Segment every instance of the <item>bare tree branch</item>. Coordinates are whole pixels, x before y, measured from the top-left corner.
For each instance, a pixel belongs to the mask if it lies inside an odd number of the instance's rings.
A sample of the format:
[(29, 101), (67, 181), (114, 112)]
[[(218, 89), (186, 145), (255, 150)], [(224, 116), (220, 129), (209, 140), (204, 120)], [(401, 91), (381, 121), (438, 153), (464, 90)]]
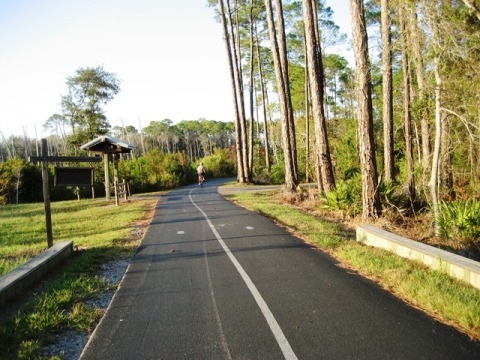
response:
[(474, 0), (463, 0), (463, 1), (466, 5), (466, 6), (470, 8), (470, 9), (479, 20), (480, 20), (480, 9), (475, 5)]

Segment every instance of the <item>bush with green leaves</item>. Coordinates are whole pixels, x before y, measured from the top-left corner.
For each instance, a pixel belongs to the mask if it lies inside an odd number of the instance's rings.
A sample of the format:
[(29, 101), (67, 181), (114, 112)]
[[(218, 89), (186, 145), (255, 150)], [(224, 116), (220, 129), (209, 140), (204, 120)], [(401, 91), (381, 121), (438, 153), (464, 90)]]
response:
[(273, 164), (271, 168), (271, 183), (274, 184), (283, 184), (285, 181), (285, 166), (282, 160), (281, 162)]
[(234, 151), (227, 149), (216, 149), (214, 153), (198, 161), (192, 165), (195, 169), (202, 161), (207, 169), (207, 177), (229, 177), (236, 176), (236, 155)]
[(188, 181), (188, 175), (190, 168), (184, 153), (166, 153), (157, 148), (135, 159), (125, 160), (119, 162), (119, 178), (128, 180), (132, 193), (141, 192), (157, 191), (163, 189), (167, 189), (186, 184)]
[(466, 201), (444, 201), (440, 202), (439, 210), (438, 226), (440, 230), (440, 236), (459, 242), (462, 246), (469, 247), (475, 246), (480, 248), (480, 202), (474, 199), (470, 199)]
[(31, 163), (19, 158), (14, 158), (0, 163), (0, 205), (8, 203), (22, 203), (40, 201), (42, 200), (42, 181), (40, 168)]
[(347, 180), (341, 181), (337, 181), (336, 188), (334, 191), (327, 192), (322, 194), (323, 204), (323, 208), (331, 210), (337, 210), (345, 212), (347, 215), (354, 216), (362, 212), (362, 191), (360, 173)]

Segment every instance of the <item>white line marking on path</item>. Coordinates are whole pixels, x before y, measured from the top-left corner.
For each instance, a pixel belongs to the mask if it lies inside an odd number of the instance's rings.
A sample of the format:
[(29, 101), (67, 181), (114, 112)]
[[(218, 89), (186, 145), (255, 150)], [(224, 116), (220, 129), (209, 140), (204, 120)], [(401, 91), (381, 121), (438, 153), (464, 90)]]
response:
[(185, 234), (185, 231), (177, 231), (177, 234), (181, 234), (179, 235), (184, 234)]
[(229, 258), (241, 276), (253, 296), (265, 318), (282, 352), (286, 360), (296, 360), (298, 359), (295, 354), (284, 334), (265, 301), (249, 276), (233, 254), (232, 253), (217, 231), (207, 214), (196, 204), (192, 197), (192, 192), (196, 189), (192, 189), (189, 194), (190, 202), (202, 213), (215, 236)]
[(250, 226), (249, 226), (244, 227), (248, 230), (253, 230), (254, 228)]
[(227, 359), (232, 360), (232, 359), (225, 336), (217, 305), (213, 289), (213, 286), (211, 278), (207, 251), (206, 246), (206, 242), (203, 243), (204, 251), (204, 256), (207, 272), (207, 276), (209, 285), (210, 295), (212, 299), (215, 317), (216, 319), (220, 334), (220, 342), (225, 353)]

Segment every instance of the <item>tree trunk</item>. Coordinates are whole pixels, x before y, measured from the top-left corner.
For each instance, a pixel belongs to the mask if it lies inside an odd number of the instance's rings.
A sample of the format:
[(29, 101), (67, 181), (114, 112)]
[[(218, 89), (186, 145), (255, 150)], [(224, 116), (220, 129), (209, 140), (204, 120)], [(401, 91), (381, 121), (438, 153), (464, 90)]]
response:
[(276, 0), (276, 11), (278, 23), (278, 35), (279, 39), (277, 41), (277, 32), (273, 16), (271, 0), (265, 0), (270, 38), (272, 45), (272, 49), (276, 78), (279, 94), (280, 109), (282, 118), (282, 135), (284, 152), (285, 170), (285, 182), (286, 190), (290, 192), (296, 192), (296, 187), (298, 183), (297, 172), (295, 134), (293, 120), (293, 113), (289, 89), (289, 83), (288, 66), (286, 53), (285, 30), (283, 23), (283, 14), (281, 0)]
[(432, 206), (434, 214), (435, 224), (434, 230), (436, 236), (440, 236), (440, 231), (438, 223), (439, 216), (438, 195), (438, 173), (440, 158), (442, 133), (441, 118), (441, 107), (442, 103), (441, 92), (442, 81), (440, 71), (440, 59), (438, 55), (434, 58), (434, 71), (436, 83), (435, 92), (435, 140), (433, 157), (432, 162), (431, 175), (429, 185), (432, 202)]
[(253, 11), (253, 0), (250, 0), (250, 23), (249, 27), (250, 47), (250, 87), (249, 91), (250, 109), (250, 125), (249, 130), (248, 153), (248, 159), (249, 181), (253, 182), (252, 174), (253, 170), (253, 164), (254, 142), (254, 103), (254, 43), (253, 28), (254, 24)]
[(290, 158), (290, 172), (292, 173), (291, 177), (295, 187), (295, 192), (298, 183), (297, 160), (297, 156), (296, 137), (294, 116), (290, 90), (290, 79), (289, 75), (287, 51), (286, 40), (285, 27), (283, 15), (283, 6), (281, 0), (275, 0), (275, 9), (278, 22), (278, 39), (279, 55), (284, 84), (284, 93), (287, 118), (286, 126), (287, 126), (289, 144), (287, 153)]
[[(305, 56), (305, 75), (304, 79), (305, 85), (305, 90), (304, 94), (305, 102), (305, 172), (306, 180), (305, 178), (306, 183), (310, 183), (310, 178), (309, 174), (310, 168), (310, 92), (308, 82), (308, 58), (309, 57)], [(304, 50), (306, 54), (306, 37), (304, 37)], [(319, 181), (317, 185), (320, 189), (322, 183)]]
[(381, 205), (378, 192), (378, 184), (376, 160), (373, 126), (373, 114), (372, 105), (370, 65), (368, 53), (368, 42), (363, 4), (363, 0), (350, 0), (350, 5), (352, 20), (353, 38), (356, 66), (357, 102), (358, 110), (357, 109), (359, 141), (360, 157), (362, 176), (362, 195), (363, 211), (362, 215), (365, 220), (370, 220), (378, 218), (381, 212)]
[(271, 170), (270, 156), (269, 151), (269, 131), (267, 113), (267, 102), (266, 95), (265, 82), (263, 74), (263, 68), (261, 63), (261, 59), (259, 45), (259, 41), (257, 31), (256, 34), (256, 46), (258, 69), (260, 80), (259, 78), (261, 88), (262, 102), (263, 113), (264, 133), (264, 139), (265, 145), (264, 143), (265, 155), (265, 161), (268, 174), (270, 174)]
[(306, 45), (308, 64), (308, 73), (310, 93), (312, 100), (313, 119), (315, 125), (316, 149), (316, 153), (318, 157), (318, 165), (322, 174), (323, 188), (326, 191), (330, 191), (335, 189), (335, 183), (329, 147), (326, 124), (324, 109), (324, 76), (320, 45), (316, 36), (316, 29), (317, 25), (315, 20), (314, 13), (316, 11), (315, 0), (303, 0), (305, 31)]
[(382, 48), (383, 82), (383, 124), (384, 146), (384, 169), (385, 181), (390, 182), (395, 179), (394, 166), (394, 154), (393, 109), (393, 94), (392, 61), (391, 39), (389, 5), (389, 0), (381, 0), (381, 26)]
[(441, 157), (442, 161), (440, 163), (441, 172), (440, 173), (441, 179), (440, 183), (441, 183), (443, 189), (450, 200), (453, 200), (455, 197), (454, 186), (454, 181), (452, 163), (452, 150), (449, 137), (449, 124), (448, 117), (442, 121), (442, 138), (441, 142), (442, 146), (441, 153)]
[(226, 49), (228, 57), (231, 81), (233, 102), (235, 111), (235, 133), (237, 164), (237, 181), (244, 184), (246, 181), (243, 164), (242, 137), (241, 117), (238, 104), (236, 79), (230, 38), (230, 34), (228, 30), (228, 27), (223, 0), (218, 0), (219, 10), (219, 14), (222, 22), (224, 34)]
[[(248, 182), (250, 178), (248, 163), (248, 150), (247, 133), (245, 109), (244, 89), (243, 82), (243, 74), (241, 65), (240, 42), (238, 15), (238, 11), (235, 11), (236, 17), (236, 25), (237, 31), (234, 30), (231, 7), (230, 6), (229, 0), (227, 0), (228, 17), (231, 30), (231, 37), (234, 62), (234, 72), (236, 79), (236, 86), (238, 106), (240, 132), (240, 150), (242, 153), (242, 164), (244, 177), (243, 182)], [(238, 5), (237, 0), (235, 0), (234, 5), (235, 9), (238, 9)]]
[[(418, 87), (418, 99), (421, 104), (425, 104), (426, 97), (425, 70), (421, 45), (421, 41), (420, 30), (418, 26), (418, 20), (414, 4), (407, 5), (409, 10), (409, 19), (411, 39), (411, 43), (413, 48), (415, 69)], [(421, 143), (423, 171), (423, 178), (427, 179), (427, 173), (430, 168), (431, 149), (430, 132), (430, 127), (427, 110), (428, 112), (427, 106), (422, 106), (423, 109), (420, 114), (421, 130)]]
[[(473, 153), (474, 153), (473, 157), (472, 176), (474, 180), (473, 181), (474, 184), (477, 185), (480, 179), (480, 145), (478, 141), (477, 141), (474, 146)], [(477, 139), (480, 139), (480, 93), (477, 93), (477, 130), (476, 128)]]
[(414, 168), (413, 149), (412, 145), (413, 141), (411, 121), (410, 73), (410, 69), (407, 44), (408, 42), (404, 6), (403, 2), (399, 6), (400, 8), (399, 15), (401, 35), (402, 68), (403, 73), (404, 97), (403, 101), (404, 109), (404, 124), (405, 150), (405, 154), (407, 165), (407, 183), (409, 198), (409, 206), (412, 207), (415, 201), (415, 191)]
[(433, 4), (429, 1), (423, 1), (423, 4), (426, 10), (426, 14), (430, 24), (430, 29), (432, 33), (432, 37), (434, 50), (434, 65), (433, 70), (435, 78), (435, 135), (434, 148), (431, 169), (431, 175), (429, 183), (430, 192), (434, 217), (434, 230), (435, 236), (440, 236), (439, 219), (439, 190), (438, 192), (440, 159), (442, 136), (442, 121), (441, 117), (442, 97), (442, 81), (440, 51), (442, 46), (438, 28), (440, 15), (435, 3)]

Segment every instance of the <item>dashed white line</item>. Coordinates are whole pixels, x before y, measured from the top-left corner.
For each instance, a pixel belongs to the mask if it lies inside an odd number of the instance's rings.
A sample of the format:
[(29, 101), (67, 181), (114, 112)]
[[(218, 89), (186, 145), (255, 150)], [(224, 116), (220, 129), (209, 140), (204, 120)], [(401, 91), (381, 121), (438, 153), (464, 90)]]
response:
[(218, 329), (219, 327), (220, 342), (224, 351), (227, 360), (231, 360), (232, 359), (225, 336), (217, 305), (213, 289), (213, 286), (211, 278), (209, 265), (206, 247), (206, 243), (204, 241), (204, 257), (207, 271), (207, 275), (209, 286), (210, 294), (212, 299), (215, 317), (216, 318)]
[(249, 276), (233, 254), (219, 234), (208, 216), (195, 202), (192, 197), (192, 192), (196, 189), (192, 189), (189, 194), (190, 202), (202, 213), (215, 236), (225, 252), (241, 276), (253, 296), (266, 320), (283, 354), (286, 360), (298, 360), (288, 341), (279, 325), (262, 296)]

